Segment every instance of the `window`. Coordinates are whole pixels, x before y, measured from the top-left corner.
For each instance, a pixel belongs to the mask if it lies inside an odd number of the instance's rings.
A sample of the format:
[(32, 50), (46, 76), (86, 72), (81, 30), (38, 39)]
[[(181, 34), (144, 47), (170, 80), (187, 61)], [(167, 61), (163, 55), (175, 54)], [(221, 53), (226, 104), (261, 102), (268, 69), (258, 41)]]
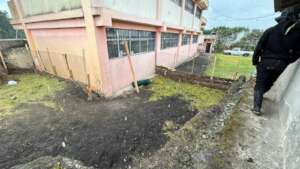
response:
[(193, 42), (194, 44), (198, 43), (198, 40), (199, 36), (198, 35), (194, 35), (193, 38)]
[(182, 45), (186, 45), (190, 44), (191, 39), (191, 35), (187, 34), (183, 34), (182, 43)]
[(155, 32), (142, 31), (132, 30), (118, 29), (110, 28), (106, 30), (107, 32), (107, 41), (109, 57), (111, 58), (115, 58), (119, 57), (126, 56), (125, 46), (125, 42), (128, 42), (128, 47), (132, 54), (136, 54), (154, 51), (155, 49)]
[(196, 13), (196, 17), (200, 19), (202, 15), (202, 10), (198, 7), (197, 6)]
[(172, 1), (177, 4), (177, 5), (181, 7), (182, 5), (182, 0), (170, 0)]
[(191, 13), (192, 14), (194, 14), (194, 8), (195, 4), (194, 4), (193, 0), (186, 0), (185, 5), (185, 10)]
[(177, 47), (179, 42), (179, 34), (173, 33), (162, 33), (161, 38), (161, 49), (171, 48), (172, 47)]

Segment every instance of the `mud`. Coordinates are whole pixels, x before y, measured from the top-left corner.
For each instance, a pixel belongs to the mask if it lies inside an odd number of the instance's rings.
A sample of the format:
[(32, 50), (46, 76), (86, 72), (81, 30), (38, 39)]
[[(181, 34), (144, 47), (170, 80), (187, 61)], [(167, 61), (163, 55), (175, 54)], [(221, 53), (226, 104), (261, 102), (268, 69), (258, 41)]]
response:
[(109, 100), (102, 99), (92, 102), (86, 101), (85, 95), (80, 88), (71, 84), (64, 92), (58, 93), (55, 99), (59, 106), (57, 109), (49, 108), (39, 104), (24, 104), (17, 108), (14, 115), (6, 118), (0, 122), (0, 169), (7, 169), (13, 166), (29, 162), (44, 156), (64, 156), (71, 159), (82, 161), (84, 165), (104, 169), (108, 169), (127, 168), (132, 163), (132, 159), (136, 157), (148, 157), (165, 145), (168, 139), (162, 130), (165, 121), (173, 121), (176, 125), (180, 126), (192, 118), (198, 112), (191, 109), (189, 103), (176, 97), (165, 98), (156, 102), (148, 102), (150, 91), (144, 88), (140, 95), (133, 94)]

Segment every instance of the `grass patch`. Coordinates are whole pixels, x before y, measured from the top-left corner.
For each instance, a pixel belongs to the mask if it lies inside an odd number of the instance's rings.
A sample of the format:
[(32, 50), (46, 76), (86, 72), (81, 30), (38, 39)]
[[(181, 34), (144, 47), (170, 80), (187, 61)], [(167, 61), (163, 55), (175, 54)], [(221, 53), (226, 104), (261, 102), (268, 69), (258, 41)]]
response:
[(198, 85), (194, 85), (186, 83), (180, 83), (164, 77), (159, 76), (155, 78), (154, 77), (153, 83), (150, 88), (153, 93), (150, 98), (150, 101), (156, 101), (161, 99), (165, 97), (177, 96), (177, 95), (181, 97), (185, 100), (191, 102), (193, 108), (200, 110), (201, 109), (210, 107), (210, 106), (218, 104), (222, 98), (223, 98), (225, 93), (223, 91), (215, 89), (204, 87)]
[(48, 96), (53, 96), (57, 92), (63, 90), (65, 86), (65, 82), (61, 82), (57, 79), (49, 76), (45, 76), (34, 74), (23, 74), (19, 75), (11, 76), (7, 79), (13, 79), (17, 80), (18, 84), (14, 86), (9, 86), (5, 84), (0, 85), (0, 118), (12, 112), (14, 108), (15, 108), (21, 104), (25, 103), (30, 104), (35, 103), (39, 103), (52, 108), (56, 107), (56, 104), (52, 101), (46, 100), (42, 100)]
[(245, 75), (248, 79), (249, 78), (254, 70), (254, 66), (252, 66), (252, 58), (250, 57), (235, 56), (220, 54), (215, 54), (215, 57), (217, 57), (216, 65), (214, 75), (213, 72), (213, 68), (214, 64), (212, 60), (212, 62), (209, 66), (206, 72), (206, 75), (211, 76), (219, 77), (223, 78), (227, 78), (231, 79), (235, 77), (237, 74), (237, 77), (241, 75)]

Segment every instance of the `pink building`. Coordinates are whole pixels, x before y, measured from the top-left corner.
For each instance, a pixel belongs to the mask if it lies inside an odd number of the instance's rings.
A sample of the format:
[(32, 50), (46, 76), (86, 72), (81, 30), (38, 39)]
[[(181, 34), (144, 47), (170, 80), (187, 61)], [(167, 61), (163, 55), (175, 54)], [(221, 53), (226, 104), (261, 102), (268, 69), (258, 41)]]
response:
[(208, 8), (208, 0), (62, 0), (10, 0), (8, 2), (13, 18), (11, 22), (15, 28), (24, 30), (29, 43), (36, 66), (42, 71), (48, 72), (64, 78), (75, 80), (89, 86), (91, 90), (102, 93), (106, 96), (111, 96), (130, 85), (132, 80), (129, 62), (125, 52), (124, 45), (127, 40), (132, 56), (137, 78), (142, 79), (148, 78), (154, 75), (156, 65), (161, 66), (174, 67), (190, 59), (196, 54), (199, 43), (203, 43), (203, 38), (201, 29), (203, 25), (202, 11)]

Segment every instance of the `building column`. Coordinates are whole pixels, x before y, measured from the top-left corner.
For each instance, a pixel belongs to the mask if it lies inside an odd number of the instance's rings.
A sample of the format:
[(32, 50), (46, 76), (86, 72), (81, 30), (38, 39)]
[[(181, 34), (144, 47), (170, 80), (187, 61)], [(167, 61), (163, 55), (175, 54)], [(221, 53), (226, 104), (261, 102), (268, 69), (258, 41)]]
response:
[(82, 8), (84, 15), (85, 27), (88, 45), (87, 44), (86, 55), (87, 70), (90, 77), (90, 85), (91, 90), (96, 91), (99, 93), (103, 93), (107, 95), (104, 91), (103, 86), (103, 82), (101, 66), (102, 61), (100, 55), (99, 48), (101, 43), (99, 41), (97, 34), (97, 29), (92, 11), (92, 5), (91, 0), (81, 0)]
[(182, 0), (182, 5), (180, 19), (180, 26), (184, 25), (183, 24), (183, 15), (184, 13), (186, 0)]
[(177, 50), (176, 60), (175, 65), (176, 66), (178, 62), (180, 56), (180, 52), (182, 44), (183, 36), (183, 32), (182, 30), (179, 34), (179, 40)]
[(156, 44), (155, 51), (155, 66), (158, 66), (158, 58), (160, 57), (161, 45), (161, 28), (158, 28), (156, 32), (156, 40), (155, 38), (156, 43), (154, 44)]
[(30, 48), (31, 55), (35, 65), (38, 70), (42, 71), (43, 67), (42, 66), (39, 62), (36, 51), (37, 51), (37, 49), (33, 39), (31, 31), (28, 29), (26, 24), (24, 20), (24, 15), (21, 4), (19, 0), (13, 0), (14, 5), (15, 3), (17, 13), (19, 17), (19, 19), (22, 25), (22, 27), (24, 31), (28, 44)]
[(194, 8), (194, 10), (193, 17), (194, 15), (192, 24), (192, 28), (193, 30), (195, 25), (195, 21), (196, 15), (197, 5), (195, 3)]
[(157, 20), (161, 20), (162, 10), (162, 0), (156, 0), (156, 4), (157, 2), (156, 7), (156, 18)]

